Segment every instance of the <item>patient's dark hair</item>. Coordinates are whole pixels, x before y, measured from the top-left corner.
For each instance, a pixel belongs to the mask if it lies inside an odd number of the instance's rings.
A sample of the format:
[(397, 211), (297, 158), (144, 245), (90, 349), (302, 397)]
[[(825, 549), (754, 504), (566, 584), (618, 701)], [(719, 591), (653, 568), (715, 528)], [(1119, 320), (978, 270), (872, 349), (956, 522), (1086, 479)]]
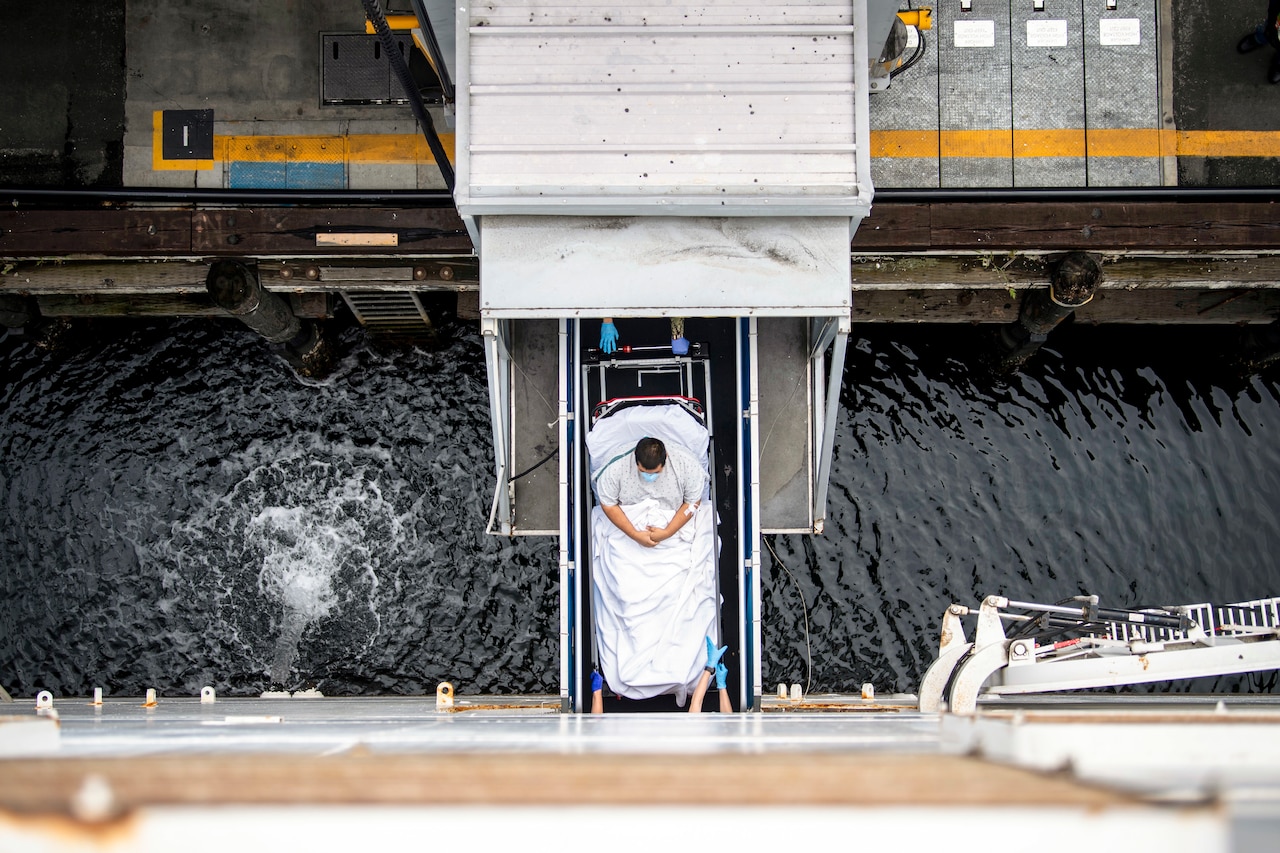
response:
[(665, 447), (661, 441), (655, 438), (645, 437), (638, 442), (635, 449), (635, 458), (638, 464), (647, 470), (653, 470), (665, 464), (667, 455)]

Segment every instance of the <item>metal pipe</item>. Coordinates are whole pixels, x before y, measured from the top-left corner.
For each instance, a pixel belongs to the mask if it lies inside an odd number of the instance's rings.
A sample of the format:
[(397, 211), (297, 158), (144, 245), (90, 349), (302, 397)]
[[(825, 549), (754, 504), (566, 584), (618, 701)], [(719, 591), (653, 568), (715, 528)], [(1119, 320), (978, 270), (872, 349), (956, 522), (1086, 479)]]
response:
[(301, 322), (290, 310), (288, 305), (282, 298), (263, 289), (256, 274), (244, 263), (226, 260), (212, 263), (206, 281), (206, 287), (215, 304), (273, 343), (286, 343), (298, 338), (303, 329)]

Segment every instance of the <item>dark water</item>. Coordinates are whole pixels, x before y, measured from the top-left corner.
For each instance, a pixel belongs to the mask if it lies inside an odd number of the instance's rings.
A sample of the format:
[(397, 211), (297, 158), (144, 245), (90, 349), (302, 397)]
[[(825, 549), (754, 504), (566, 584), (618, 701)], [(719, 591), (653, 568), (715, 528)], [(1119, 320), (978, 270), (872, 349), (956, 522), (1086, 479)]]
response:
[[(16, 694), (85, 694), (100, 685), (110, 694), (194, 694), (206, 683), (233, 695), (316, 686), (326, 693), (425, 693), (447, 678), (462, 692), (555, 692), (558, 685), (558, 590), (554, 543), (548, 539), (502, 540), (484, 535), (493, 482), (483, 358), (478, 335), (462, 327), (444, 350), (382, 353), (349, 330), (338, 372), (320, 384), (299, 381), (266, 344), (236, 326), (193, 322), (101, 326), (52, 356), (13, 337), (0, 344), (0, 593), (0, 684)], [(995, 593), (1050, 601), (1088, 591), (1115, 605), (1238, 600), (1280, 593), (1276, 508), (1280, 506), (1279, 394), (1274, 379), (1233, 379), (1209, 357), (1231, 344), (1228, 332), (1062, 330), (1024, 373), (999, 383), (972, 358), (985, 333), (981, 329), (859, 329), (849, 357), (825, 537), (778, 537), (766, 575), (764, 684), (808, 680), (806, 636), (812, 648), (813, 690), (913, 690), (931, 655), (945, 604)], [(1243, 680), (1243, 689), (1269, 689), (1268, 676)]]

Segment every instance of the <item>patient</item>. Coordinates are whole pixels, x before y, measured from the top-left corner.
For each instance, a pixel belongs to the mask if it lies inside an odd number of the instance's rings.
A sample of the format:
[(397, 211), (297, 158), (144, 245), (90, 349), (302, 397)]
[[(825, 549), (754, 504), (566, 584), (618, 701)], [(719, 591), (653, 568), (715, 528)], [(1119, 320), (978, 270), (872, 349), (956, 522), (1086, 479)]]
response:
[[(669, 449), (657, 438), (645, 437), (635, 446), (633, 466), (620, 459), (607, 464), (598, 476), (596, 490), (602, 510), (610, 521), (631, 539), (646, 547), (651, 547), (673, 536), (692, 518), (707, 484), (707, 477), (703, 463), (675, 444)], [(663, 508), (674, 511), (670, 520), (663, 528), (647, 524), (643, 529), (636, 527), (621, 508), (623, 504), (636, 504), (648, 498), (655, 499)]]

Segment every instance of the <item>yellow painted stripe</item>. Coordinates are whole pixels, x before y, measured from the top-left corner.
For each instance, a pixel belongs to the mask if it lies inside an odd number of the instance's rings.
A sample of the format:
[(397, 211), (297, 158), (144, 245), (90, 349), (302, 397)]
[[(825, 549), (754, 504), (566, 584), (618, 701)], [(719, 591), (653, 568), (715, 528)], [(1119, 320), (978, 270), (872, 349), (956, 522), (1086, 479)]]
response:
[[(409, 159), (419, 163), (435, 163), (436, 161), (424, 137), (420, 134), (389, 135), (385, 134), (354, 134), (347, 137), (348, 143), (348, 157), (350, 162), (385, 163), (394, 163)], [(455, 162), (455, 134), (439, 134), (439, 138), (447, 156), (451, 161)]]
[[(222, 161), (261, 162), (281, 162), (296, 161), (309, 162), (412, 163), (435, 164), (435, 159), (424, 137), (419, 134), (354, 134), (345, 136), (215, 136), (215, 157)], [(454, 159), (454, 134), (441, 134), (440, 138), (447, 155)]]
[(1280, 131), (1164, 131), (1156, 129), (1074, 129), (1070, 130), (1030, 130), (906, 131), (884, 130), (871, 132), (871, 157), (964, 158), (1059, 157), (1158, 157), (1165, 156), (1200, 157), (1280, 157)]
[[(978, 130), (954, 131), (881, 130), (870, 133), (872, 158), (923, 158), (1130, 157), (1280, 157), (1280, 131), (1163, 131), (1156, 129)], [(354, 134), (342, 136), (214, 136), (214, 160), (222, 162), (324, 162), (390, 164), (404, 163), (435, 164), (435, 159), (421, 134)], [(212, 161), (165, 161), (162, 157), (160, 114), (156, 112), (153, 139), (153, 168), (187, 170), (213, 167)], [(456, 162), (455, 135), (442, 133), (440, 138), (450, 159)]]

